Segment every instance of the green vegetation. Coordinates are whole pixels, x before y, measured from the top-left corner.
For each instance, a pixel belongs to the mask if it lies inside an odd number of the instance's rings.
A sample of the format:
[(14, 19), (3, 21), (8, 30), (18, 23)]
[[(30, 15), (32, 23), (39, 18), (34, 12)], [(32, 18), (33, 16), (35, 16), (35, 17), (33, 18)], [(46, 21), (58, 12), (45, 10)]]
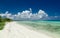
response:
[(12, 20), (8, 18), (2, 18), (0, 15), (0, 30), (2, 30), (4, 28), (5, 24), (5, 22), (10, 22)]

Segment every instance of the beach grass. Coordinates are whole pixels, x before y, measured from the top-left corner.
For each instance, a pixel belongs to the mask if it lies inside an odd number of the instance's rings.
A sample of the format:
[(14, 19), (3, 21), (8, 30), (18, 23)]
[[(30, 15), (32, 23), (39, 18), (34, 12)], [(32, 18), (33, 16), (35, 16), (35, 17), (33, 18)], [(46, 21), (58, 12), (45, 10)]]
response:
[(0, 30), (2, 30), (4, 28), (5, 24), (5, 22), (0, 22)]

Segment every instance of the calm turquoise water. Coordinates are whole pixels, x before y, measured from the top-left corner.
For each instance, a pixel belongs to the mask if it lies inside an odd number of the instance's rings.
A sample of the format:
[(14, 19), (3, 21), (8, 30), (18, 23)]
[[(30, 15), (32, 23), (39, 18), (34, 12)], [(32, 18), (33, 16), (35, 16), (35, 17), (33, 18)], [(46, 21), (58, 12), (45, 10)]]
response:
[(60, 33), (60, 21), (18, 21), (19, 24), (21, 24), (32, 27), (36, 29), (37, 30), (42, 30), (40, 29), (45, 30), (52, 32)]
[(60, 21), (18, 21), (19, 23), (28, 24), (33, 24), (31, 23), (38, 24), (49, 24), (53, 25), (60, 26)]

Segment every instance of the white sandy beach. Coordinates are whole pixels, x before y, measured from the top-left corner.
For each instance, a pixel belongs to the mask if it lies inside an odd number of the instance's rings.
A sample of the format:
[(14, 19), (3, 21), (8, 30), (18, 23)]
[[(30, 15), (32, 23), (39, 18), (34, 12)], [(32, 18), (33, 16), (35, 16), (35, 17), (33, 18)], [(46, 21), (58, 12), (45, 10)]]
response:
[(43, 33), (39, 32), (39, 33), (35, 31), (31, 30), (27, 28), (22, 25), (19, 24), (15, 22), (9, 22), (8, 24), (7, 22), (3, 30), (1, 31), (0, 32), (0, 38), (53, 38), (53, 37)]

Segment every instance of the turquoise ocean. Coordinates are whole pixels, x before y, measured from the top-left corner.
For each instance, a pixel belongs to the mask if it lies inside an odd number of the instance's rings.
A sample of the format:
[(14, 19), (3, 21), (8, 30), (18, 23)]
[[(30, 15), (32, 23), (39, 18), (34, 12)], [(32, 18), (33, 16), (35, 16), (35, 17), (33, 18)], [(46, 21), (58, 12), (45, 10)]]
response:
[[(21, 25), (27, 26), (27, 28), (34, 30), (38, 31), (43, 30), (41, 31), (47, 32), (47, 31), (52, 34), (54, 35), (52, 36), (59, 37), (60, 37), (60, 21), (42, 21), (38, 20), (36, 21), (18, 21), (17, 20), (18, 24), (23, 24)], [(30, 27), (31, 27), (32, 28), (30, 28)]]
[(32, 27), (37, 29), (37, 30), (41, 29), (45, 30), (43, 29), (53, 32), (59, 32), (60, 34), (60, 21), (41, 21), (37, 20), (39, 21), (16, 21), (20, 24), (21, 24)]

